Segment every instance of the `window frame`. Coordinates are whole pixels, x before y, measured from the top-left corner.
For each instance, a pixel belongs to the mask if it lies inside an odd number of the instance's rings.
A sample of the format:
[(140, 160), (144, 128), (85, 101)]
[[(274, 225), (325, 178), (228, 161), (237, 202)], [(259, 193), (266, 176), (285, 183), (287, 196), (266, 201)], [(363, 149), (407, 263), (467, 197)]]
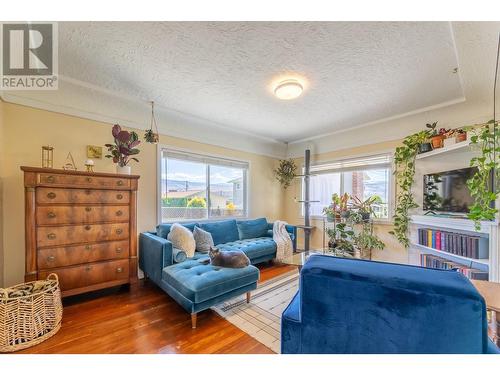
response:
[[(367, 159), (379, 156), (387, 156), (389, 160), (387, 168), (389, 169), (388, 194), (388, 218), (373, 218), (373, 223), (378, 224), (393, 225), (393, 220), (395, 205), (395, 180), (393, 172), (394, 166), (393, 155), (393, 151), (385, 151), (372, 154), (365, 154), (354, 157), (353, 156), (349, 157), (327, 160), (311, 164), (311, 168), (315, 166), (325, 165), (337, 163), (345, 161), (353, 161)], [(335, 168), (340, 173), (340, 182), (341, 190), (343, 190), (344, 184), (344, 172), (349, 171), (345, 168)], [(363, 168), (355, 169), (357, 168), (350, 169), (350, 171), (356, 171), (370, 169), (377, 169), (377, 165), (375, 164), (364, 169)], [(310, 215), (311, 220), (321, 220), (326, 217), (322, 215)], [(300, 210), (300, 217), (304, 219), (304, 206), (302, 203)], [(301, 187), (301, 196), (303, 201), (304, 187), (304, 181), (302, 178)], [(300, 166), (304, 169), (304, 163)], [(334, 173), (335, 169), (332, 169), (331, 172)], [(314, 174), (313, 170), (310, 174)], [(310, 198), (314, 200), (314, 196)]]
[(190, 149), (176, 147), (165, 144), (158, 144), (156, 149), (157, 153), (157, 169), (156, 174), (157, 184), (156, 200), (157, 202), (156, 207), (157, 225), (164, 224), (169, 224), (177, 222), (192, 222), (194, 219), (175, 219), (164, 221), (162, 221), (162, 205), (161, 201), (162, 187), (162, 157), (163, 151), (168, 151), (182, 153), (194, 156), (194, 157), (207, 158), (216, 160), (218, 159), (222, 161), (247, 164), (247, 168), (243, 168), (243, 177), (242, 181), (243, 185), (243, 207), (244, 215), (238, 216), (210, 217), (210, 164), (206, 164), (207, 182), (206, 194), (207, 196), (207, 218), (196, 220), (194, 221), (203, 222), (211, 222), (229, 219), (248, 219), (250, 214), (249, 195), (250, 186), (249, 181), (249, 176), (251, 168), (251, 161), (249, 160), (234, 158), (228, 158), (218, 154), (204, 153), (197, 152)]

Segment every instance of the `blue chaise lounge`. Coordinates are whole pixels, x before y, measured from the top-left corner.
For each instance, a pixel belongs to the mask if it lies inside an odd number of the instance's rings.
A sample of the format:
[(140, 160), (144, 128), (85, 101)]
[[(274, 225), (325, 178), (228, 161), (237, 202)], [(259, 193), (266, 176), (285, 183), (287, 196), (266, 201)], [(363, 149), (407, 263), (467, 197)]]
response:
[[(139, 241), (139, 265), (145, 275), (174, 299), (191, 314), (192, 328), (196, 327), (196, 314), (201, 311), (233, 297), (246, 293), (248, 302), (250, 297), (249, 292), (256, 289), (260, 271), (253, 265), (274, 259), (276, 255), (276, 244), (272, 238), (272, 223), (268, 223), (265, 218), (250, 220), (227, 220), (212, 222), (180, 223), (193, 232), (195, 225), (211, 233), (215, 245), (222, 251), (234, 250), (244, 252), (250, 260), (252, 265), (238, 269), (215, 267), (209, 264), (202, 264), (200, 260), (207, 258), (207, 254), (195, 253), (194, 257), (180, 263), (174, 263), (172, 242), (166, 240), (172, 224), (164, 224), (158, 225), (155, 232), (145, 232), (140, 234)], [(290, 235), (295, 249), (296, 241), (296, 227), (288, 225), (286, 228)]]
[(499, 349), (488, 339), (485, 301), (467, 278), (458, 272), (387, 263), (315, 255), (310, 258), (301, 270), (299, 291), (282, 315), (281, 348), (283, 354), (367, 353), (463, 354), (499, 353)]

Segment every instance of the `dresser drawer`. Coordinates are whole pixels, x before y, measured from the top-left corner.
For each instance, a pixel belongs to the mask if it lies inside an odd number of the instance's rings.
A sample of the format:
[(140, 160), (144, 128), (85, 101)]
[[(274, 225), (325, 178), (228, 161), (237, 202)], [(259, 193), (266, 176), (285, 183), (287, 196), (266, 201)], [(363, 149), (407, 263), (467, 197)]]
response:
[(37, 224), (42, 225), (72, 224), (83, 223), (112, 222), (127, 222), (129, 219), (129, 206), (98, 206), (86, 205), (84, 206), (38, 206), (36, 210), (36, 218)]
[(80, 288), (110, 281), (128, 279), (129, 277), (129, 260), (116, 260), (96, 263), (92, 263), (85, 265), (68, 267), (52, 270), (42, 271), (38, 274), (40, 279), (45, 279), (49, 274), (53, 272), (57, 274), (59, 278), (60, 286), (62, 291)]
[(54, 248), (46, 248), (38, 250), (37, 261), (39, 269), (48, 269), (98, 261), (129, 258), (129, 240), (124, 241), (117, 241), (79, 245)]
[(117, 177), (105, 177), (91, 176), (73, 175), (50, 173), (38, 173), (38, 180), (40, 184), (69, 187), (83, 187), (96, 188), (119, 189), (130, 189), (130, 180)]
[(40, 187), (36, 189), (36, 197), (37, 203), (44, 204), (100, 204), (104, 203), (115, 204), (129, 204), (130, 194), (128, 191), (99, 190), (83, 189), (64, 189)]
[(37, 247), (43, 247), (82, 243), (107, 241), (128, 239), (129, 233), (129, 223), (118, 223), (114, 224), (98, 224), (76, 225), (71, 225), (55, 227), (37, 227)]

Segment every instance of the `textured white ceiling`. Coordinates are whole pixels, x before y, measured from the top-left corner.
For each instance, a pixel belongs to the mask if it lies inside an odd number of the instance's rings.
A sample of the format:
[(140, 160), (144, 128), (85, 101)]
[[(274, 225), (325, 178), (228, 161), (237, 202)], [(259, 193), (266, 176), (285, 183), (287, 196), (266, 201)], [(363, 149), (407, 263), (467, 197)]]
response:
[[(450, 25), (446, 22), (212, 22), (113, 22), (87, 23), (59, 22), (59, 65), (61, 74), (131, 98), (156, 101), (161, 109), (176, 111), (239, 131), (246, 131), (276, 140), (291, 142), (463, 99), (460, 76), (452, 71), (458, 66)], [(280, 101), (272, 95), (271, 82), (289, 72), (297, 73), (306, 79), (304, 94), (296, 101)]]

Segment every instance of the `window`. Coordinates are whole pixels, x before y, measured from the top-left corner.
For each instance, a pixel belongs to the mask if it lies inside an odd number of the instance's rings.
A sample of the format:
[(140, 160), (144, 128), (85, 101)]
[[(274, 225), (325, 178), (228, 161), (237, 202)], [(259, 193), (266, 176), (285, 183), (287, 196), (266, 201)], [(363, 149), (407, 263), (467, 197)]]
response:
[(171, 150), (161, 149), (161, 199), (160, 203), (161, 215), (160, 222), (233, 217), (244, 217), (247, 213), (246, 199), (247, 195), (247, 181), (248, 163)]
[(390, 199), (391, 163), (390, 154), (367, 157), (314, 165), (311, 168), (310, 199), (314, 201), (320, 201), (311, 204), (311, 210), (310, 214), (313, 216), (323, 216), (322, 209), (330, 204), (332, 193), (342, 194), (346, 193), (364, 200), (371, 196), (377, 195), (381, 198), (382, 202), (374, 207), (376, 218), (385, 219), (389, 218), (390, 214)]

